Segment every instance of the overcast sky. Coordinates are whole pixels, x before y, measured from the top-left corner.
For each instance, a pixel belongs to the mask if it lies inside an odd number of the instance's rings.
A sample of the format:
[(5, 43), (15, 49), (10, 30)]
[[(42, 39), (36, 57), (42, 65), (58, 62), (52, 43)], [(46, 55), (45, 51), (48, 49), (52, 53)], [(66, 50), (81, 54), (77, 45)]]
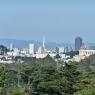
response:
[(47, 42), (58, 42), (73, 43), (76, 36), (81, 36), (84, 40), (86, 42), (95, 42), (95, 0), (0, 0), (0, 38), (8, 38), (17, 39), (32, 40), (41, 41), (43, 36), (45, 36)]

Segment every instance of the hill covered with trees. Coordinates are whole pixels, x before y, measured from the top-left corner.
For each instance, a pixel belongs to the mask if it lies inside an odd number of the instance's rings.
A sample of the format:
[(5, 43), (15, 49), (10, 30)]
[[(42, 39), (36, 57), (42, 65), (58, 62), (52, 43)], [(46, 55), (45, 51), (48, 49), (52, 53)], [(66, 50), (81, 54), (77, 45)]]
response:
[[(47, 56), (47, 57), (43, 59), (29, 58), (21, 58), (26, 62), (22, 64), (17, 62), (18, 63), (10, 64), (0, 64), (0, 95), (95, 95), (95, 60), (95, 56), (92, 56), (78, 63), (76, 62), (71, 62), (67, 63), (61, 62), (60, 61), (56, 62), (49, 56)], [(20, 59), (20, 57), (19, 57), (15, 60)]]

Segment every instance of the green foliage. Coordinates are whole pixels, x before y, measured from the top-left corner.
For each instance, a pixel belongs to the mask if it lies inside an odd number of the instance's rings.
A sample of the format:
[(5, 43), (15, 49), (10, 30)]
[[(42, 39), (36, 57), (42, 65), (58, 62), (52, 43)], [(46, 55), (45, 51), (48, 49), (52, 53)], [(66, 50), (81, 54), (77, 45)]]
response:
[(33, 79), (32, 80), (32, 88), (33, 92), (32, 94), (35, 95), (33, 94), (35, 91), (36, 93), (36, 95), (40, 95), (42, 93), (52, 95), (57, 95), (55, 94), (62, 95), (61, 93), (62, 93), (60, 89), (60, 81), (58, 80), (62, 80), (60, 78), (60, 74), (56, 69), (56, 68), (51, 65), (44, 64), (44, 65), (39, 66), (37, 70), (32, 74)]
[(0, 87), (4, 86), (5, 78), (5, 66), (1, 64), (0, 65)]
[[(83, 95), (94, 95), (95, 93), (95, 73), (90, 73), (85, 76), (82, 76), (78, 82), (76, 83), (75, 87), (77, 91), (75, 94), (76, 95), (80, 95), (80, 94)], [(87, 93), (88, 93), (89, 94), (87, 94)], [(78, 94), (78, 93), (79, 93), (79, 94)]]
[(88, 89), (84, 89), (75, 93), (74, 95), (95, 95), (95, 88), (92, 88)]
[(61, 70), (63, 74), (63, 75), (65, 78), (66, 79), (62, 80), (66, 82), (64, 83), (66, 87), (64, 88), (66, 93), (69, 95), (71, 95), (77, 90), (73, 87), (74, 83), (75, 85), (76, 83), (79, 79), (80, 74), (77, 70), (76, 62), (74, 65), (71, 61), (68, 65), (66, 62), (65, 67), (64, 66)]
[(26, 93), (24, 88), (22, 88), (18, 87), (20, 88), (14, 87), (10, 89), (10, 94), (13, 95), (28, 95), (30, 94)]
[[(30, 74), (28, 73), (30, 77), (31, 81), (31, 87), (30, 91), (32, 95), (40, 95), (42, 94), (55, 95), (71, 94), (72, 94), (74, 89), (73, 90), (73, 86), (76, 82), (79, 72), (78, 74), (75, 70), (77, 69), (72, 67), (74, 66), (70, 65), (66, 66), (66, 68), (61, 68), (63, 69), (59, 70), (52, 64), (39, 64), (37, 65), (36, 65), (34, 69), (32, 68), (32, 70)], [(29, 68), (25, 70), (25, 74), (27, 70), (28, 71), (31, 67), (27, 67)], [(69, 72), (68, 70), (69, 68)]]
[(4, 90), (1, 86), (0, 89), (0, 95), (4, 95)]
[(50, 55), (47, 55), (46, 57), (42, 59), (42, 63), (47, 64), (51, 64), (55, 65), (56, 64), (53, 58), (50, 57)]
[(7, 53), (8, 50), (7, 47), (6, 47), (2, 45), (0, 45), (0, 55), (2, 55), (6, 53)]
[(79, 54), (79, 51), (69, 51), (71, 52), (66, 52), (65, 54), (70, 56), (70, 58), (74, 58), (72, 57)]
[(55, 57), (55, 59), (60, 59), (61, 58), (59, 54), (58, 53)]
[[(49, 56), (45, 57), (47, 58), (42, 59), (30, 58), (21, 58), (21, 61), (23, 59), (25, 60), (25, 63), (21, 64), (8, 64), (6, 65), (0, 64), (0, 95), (95, 95), (95, 68), (94, 70), (95, 64), (94, 59), (95, 61), (95, 56), (92, 56), (78, 63), (76, 62), (63, 63), (62, 61), (60, 64), (59, 60), (57, 63)], [(19, 56), (16, 60), (20, 59), (20, 58)], [(65, 64), (64, 67), (62, 64)], [(18, 83), (20, 84), (18, 87)], [(59, 65), (61, 66), (58, 66)]]
[(85, 59), (80, 62), (78, 66), (79, 66), (78, 70), (82, 73), (81, 77), (79, 78), (79, 82), (78, 80), (75, 86), (74, 86), (76, 89), (76, 93), (73, 95), (95, 95), (95, 55), (91, 56), (90, 57)]
[(79, 67), (80, 71), (83, 73), (95, 72), (95, 55), (91, 56), (90, 57), (85, 59), (80, 62)]
[(17, 84), (17, 72), (12, 70), (8, 70), (10, 71), (6, 71), (5, 82), (6, 85), (4, 86), (9, 87), (14, 85), (15, 87)]

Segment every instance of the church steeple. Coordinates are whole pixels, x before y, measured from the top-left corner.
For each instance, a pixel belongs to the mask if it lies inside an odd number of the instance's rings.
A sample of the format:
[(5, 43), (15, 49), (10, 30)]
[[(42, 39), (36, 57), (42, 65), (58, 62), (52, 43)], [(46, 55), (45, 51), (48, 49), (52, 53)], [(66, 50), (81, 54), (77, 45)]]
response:
[(42, 45), (44, 49), (45, 47), (45, 37), (43, 35), (43, 40)]

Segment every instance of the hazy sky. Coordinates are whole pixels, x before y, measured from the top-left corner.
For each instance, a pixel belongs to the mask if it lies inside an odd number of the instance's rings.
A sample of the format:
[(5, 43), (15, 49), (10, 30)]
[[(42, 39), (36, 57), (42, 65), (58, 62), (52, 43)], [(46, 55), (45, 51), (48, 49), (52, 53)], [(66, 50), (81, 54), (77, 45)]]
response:
[(0, 38), (7, 38), (20, 39), (41, 41), (44, 34), (45, 38), (46, 36), (46, 41), (49, 42), (63, 42), (67, 43), (70, 42), (74, 42), (74, 38), (77, 36), (81, 36), (84, 40), (86, 42), (95, 42), (95, 0), (0, 0)]

